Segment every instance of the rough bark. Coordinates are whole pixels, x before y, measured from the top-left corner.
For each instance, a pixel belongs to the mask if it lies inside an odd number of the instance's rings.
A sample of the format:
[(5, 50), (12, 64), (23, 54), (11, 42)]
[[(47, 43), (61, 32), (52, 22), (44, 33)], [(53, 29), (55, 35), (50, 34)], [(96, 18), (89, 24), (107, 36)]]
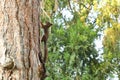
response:
[(39, 15), (39, 1), (41, 0), (0, 0), (0, 80), (44, 80), (42, 79), (45, 74), (44, 67), (43, 67), (44, 65), (41, 60), (40, 53), (41, 55), (40, 48), (40, 34)]

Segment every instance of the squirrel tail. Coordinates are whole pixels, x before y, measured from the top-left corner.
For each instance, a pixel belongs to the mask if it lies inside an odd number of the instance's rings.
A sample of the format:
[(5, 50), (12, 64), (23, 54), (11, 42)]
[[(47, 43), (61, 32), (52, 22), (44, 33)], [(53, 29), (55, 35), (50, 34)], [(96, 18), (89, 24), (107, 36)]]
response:
[(44, 43), (44, 62), (46, 62), (48, 55), (47, 43), (45, 41)]

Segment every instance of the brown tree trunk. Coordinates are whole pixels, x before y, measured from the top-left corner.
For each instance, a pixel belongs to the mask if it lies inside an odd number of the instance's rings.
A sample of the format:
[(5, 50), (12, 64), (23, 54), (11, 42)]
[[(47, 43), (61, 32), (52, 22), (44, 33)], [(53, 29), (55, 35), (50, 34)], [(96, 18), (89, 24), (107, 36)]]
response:
[(41, 0), (0, 0), (0, 80), (44, 80), (42, 79), (45, 74), (44, 65), (41, 60), (40, 53), (41, 55), (40, 48), (40, 35), (39, 16), (39, 1)]

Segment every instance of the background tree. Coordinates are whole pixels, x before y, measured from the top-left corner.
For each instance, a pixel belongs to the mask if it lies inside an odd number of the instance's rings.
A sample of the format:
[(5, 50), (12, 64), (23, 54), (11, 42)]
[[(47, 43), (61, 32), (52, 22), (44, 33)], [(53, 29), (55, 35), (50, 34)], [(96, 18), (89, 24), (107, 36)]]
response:
[[(119, 67), (120, 69), (120, 63), (119, 65), (120, 61), (119, 62), (120, 58), (120, 37), (119, 39), (120, 31), (120, 3), (119, 5), (120, 1), (119, 0), (115, 0), (109, 1), (111, 0), (106, 0), (104, 1), (102, 0), (99, 2), (95, 4), (100, 6), (95, 6), (96, 11), (99, 12), (98, 16), (96, 20), (96, 24), (101, 28), (103, 29), (104, 33), (103, 46), (104, 44), (104, 54), (103, 54), (105, 62), (104, 60), (104, 64), (107, 64), (103, 66), (108, 70), (111, 71), (112, 75), (114, 73), (116, 73), (120, 79), (120, 72)], [(106, 68), (109, 67), (109, 69)]]
[[(120, 50), (119, 46), (120, 48), (119, 41), (120, 43), (119, 34), (120, 34), (119, 27), (120, 29), (119, 22), (119, 12), (120, 14), (119, 5), (119, 0), (100, 0), (102, 1), (96, 0), (66, 0), (58, 1), (60, 0), (55, 0), (52, 2), (49, 0), (45, 0), (43, 1), (44, 5), (42, 5), (42, 11), (41, 16), (42, 14), (41, 20), (44, 21), (49, 18), (54, 23), (54, 27), (52, 27), (51, 33), (51, 37), (49, 43), (49, 59), (47, 65), (48, 72), (49, 76), (46, 80), (56, 79), (67, 80), (65, 79), (86, 80), (98, 80), (100, 79), (105, 80), (109, 77), (113, 77), (113, 73), (119, 75), (119, 61), (120, 55), (119, 57)], [(105, 46), (101, 49), (103, 49), (103, 53), (99, 54), (99, 51), (96, 50), (95, 47), (94, 41), (100, 37), (104, 36), (103, 41), (103, 45)], [(68, 16), (69, 14), (70, 16), (71, 17), (66, 16), (65, 13), (66, 11)], [(103, 57), (99, 58), (100, 54)], [(101, 35), (101, 33), (104, 33), (104, 35)]]

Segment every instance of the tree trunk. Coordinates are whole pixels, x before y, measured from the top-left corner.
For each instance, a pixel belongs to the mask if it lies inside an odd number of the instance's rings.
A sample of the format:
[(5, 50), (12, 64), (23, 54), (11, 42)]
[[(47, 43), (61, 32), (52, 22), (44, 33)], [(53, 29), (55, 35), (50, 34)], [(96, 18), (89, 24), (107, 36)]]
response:
[(39, 15), (39, 1), (41, 0), (0, 0), (0, 80), (43, 80), (45, 73), (44, 65), (42, 62), (41, 58), (40, 43), (40, 34)]

